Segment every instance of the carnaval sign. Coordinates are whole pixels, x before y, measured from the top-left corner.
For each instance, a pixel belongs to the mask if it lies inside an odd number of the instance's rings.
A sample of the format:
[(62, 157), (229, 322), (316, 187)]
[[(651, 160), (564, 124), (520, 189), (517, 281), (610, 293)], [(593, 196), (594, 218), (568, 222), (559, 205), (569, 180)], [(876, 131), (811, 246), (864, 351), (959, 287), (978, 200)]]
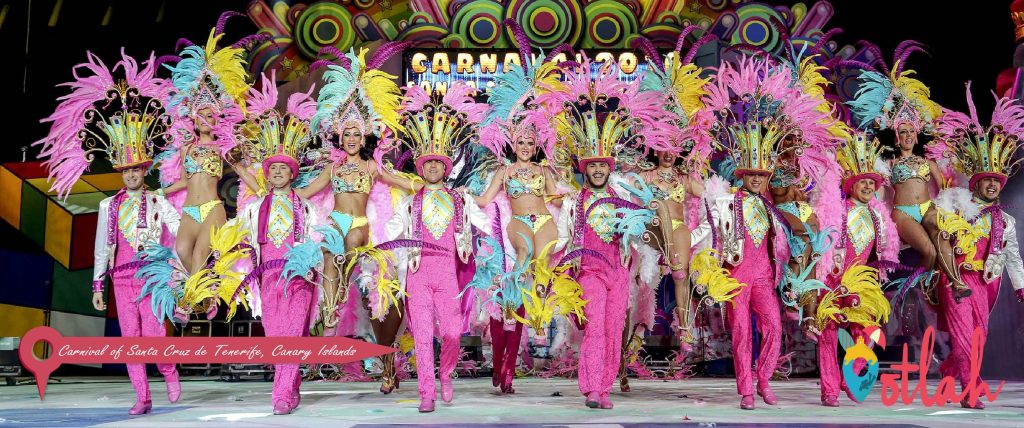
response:
[[(437, 91), (442, 94), (455, 82), (463, 82), (471, 86), (485, 91), (492, 86), (495, 77), (516, 67), (522, 66), (518, 50), (511, 49), (491, 50), (474, 49), (456, 50), (421, 49), (406, 52), (403, 59), (404, 81), (405, 85), (419, 85), (429, 93)], [(618, 79), (624, 81), (632, 81), (640, 77), (648, 67), (647, 61), (643, 56), (627, 50), (591, 52), (586, 53), (591, 60), (591, 74), (596, 76), (598, 69), (609, 60), (615, 61), (618, 72)], [(555, 56), (552, 60), (558, 63), (569, 60), (581, 61), (582, 57), (579, 53), (573, 58), (563, 53)]]
[[(884, 333), (878, 327), (870, 327), (854, 340), (846, 330), (840, 330), (840, 342), (846, 351), (842, 367), (844, 382), (856, 399), (862, 401), (866, 398), (877, 381), (881, 379), (881, 398), (884, 406), (891, 406), (899, 400), (904, 404), (911, 404), (918, 394), (924, 407), (943, 406), (948, 402), (958, 403), (966, 399), (973, 407), (983, 395), (990, 403), (996, 400), (1005, 383), (1001, 381), (995, 391), (990, 390), (988, 383), (979, 378), (981, 362), (983, 358), (983, 347), (984, 333), (980, 327), (975, 329), (971, 339), (970, 368), (970, 377), (959, 394), (956, 391), (956, 380), (949, 376), (942, 377), (934, 395), (929, 395), (926, 382), (930, 364), (933, 355), (935, 335), (934, 327), (928, 326), (922, 339), (922, 350), (918, 364), (910, 363), (908, 359), (908, 345), (904, 343), (902, 362), (891, 366), (897, 373), (884, 373), (879, 377), (878, 358), (868, 343), (878, 343), (884, 347), (885, 341)], [(865, 361), (867, 370), (862, 373), (855, 369), (857, 360)], [(912, 387), (909, 384), (911, 373), (918, 373), (918, 383)]]

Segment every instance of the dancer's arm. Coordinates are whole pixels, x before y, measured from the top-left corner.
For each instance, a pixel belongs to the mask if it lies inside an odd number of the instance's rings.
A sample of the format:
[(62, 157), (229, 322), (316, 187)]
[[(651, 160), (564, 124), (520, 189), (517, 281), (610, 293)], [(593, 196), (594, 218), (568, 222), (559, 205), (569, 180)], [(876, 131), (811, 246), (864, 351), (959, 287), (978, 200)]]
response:
[(295, 189), (297, 195), (302, 198), (308, 199), (319, 192), (329, 184), (331, 176), (332, 166), (328, 166), (321, 171), (314, 180), (311, 181), (306, 187)]
[(479, 196), (472, 196), (475, 203), (480, 207), (486, 206), (494, 200), (501, 189), (501, 185), (504, 181), (506, 176), (505, 172), (507, 168), (503, 166), (500, 171), (496, 171), (494, 175), (492, 176), (489, 184), (485, 192)]
[(1005, 256), (1005, 269), (1012, 285), (1015, 291), (1016, 296), (1019, 302), (1024, 302), (1024, 263), (1021, 256), (1018, 241), (1016, 234), (1015, 221), (1011, 218), (1006, 223), (1007, 226), (1004, 231), (1004, 237), (1007, 239), (1003, 249)]
[[(558, 194), (557, 185), (557, 177), (553, 172), (553, 168), (546, 168), (542, 166), (542, 173), (545, 177), (545, 194), (550, 197)], [(550, 199), (550, 203), (556, 207), (560, 208), (562, 205), (562, 197)]]
[(374, 168), (383, 182), (391, 186), (402, 189), (409, 189), (412, 194), (423, 188), (423, 182), (419, 179), (411, 179), (401, 176), (386, 168), (382, 168), (374, 166)]
[(92, 286), (93, 294), (92, 301), (94, 308), (98, 311), (102, 311), (106, 310), (106, 305), (103, 299), (106, 272), (109, 266), (110, 254), (110, 247), (107, 246), (107, 219), (109, 211), (109, 205), (112, 198), (108, 198), (100, 203), (97, 219), (97, 226), (96, 235), (94, 246), (94, 272)]

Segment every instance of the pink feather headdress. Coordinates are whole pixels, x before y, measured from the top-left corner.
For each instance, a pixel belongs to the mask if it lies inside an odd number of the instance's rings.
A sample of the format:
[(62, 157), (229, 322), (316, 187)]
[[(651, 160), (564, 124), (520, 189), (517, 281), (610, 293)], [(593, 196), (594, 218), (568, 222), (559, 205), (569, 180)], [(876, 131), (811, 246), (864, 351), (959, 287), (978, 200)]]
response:
[[(32, 145), (42, 145), (40, 156), (49, 172), (48, 177), (52, 182), (51, 187), (60, 197), (65, 198), (73, 185), (89, 166), (97, 152), (105, 152), (115, 169), (149, 165), (152, 161), (155, 140), (163, 137), (170, 121), (163, 102), (172, 88), (168, 81), (155, 77), (156, 62), (152, 53), (140, 70), (137, 62), (122, 51), (122, 58), (111, 70), (97, 57), (89, 52), (88, 62), (73, 67), (74, 81), (60, 85), (70, 87), (73, 92), (58, 99), (60, 103), (54, 113), (40, 122), (53, 124), (47, 136)], [(113, 72), (123, 69), (123, 76), (115, 79)], [(87, 74), (79, 74), (79, 69), (85, 68)]]
[(1024, 106), (1009, 98), (997, 98), (996, 106), (993, 112), (990, 126), (984, 128), (980, 123), (968, 81), (967, 86), (967, 98), (969, 109), (969, 115), (943, 108), (943, 115), (937, 122), (935, 133), (936, 143), (943, 147), (944, 156), (951, 159), (954, 167), (957, 171), (970, 177), (968, 187), (972, 190), (979, 179), (986, 178), (996, 178), (1005, 185), (1007, 178), (1018, 171), (1022, 160), (1018, 153), (1020, 140), (1024, 134)]

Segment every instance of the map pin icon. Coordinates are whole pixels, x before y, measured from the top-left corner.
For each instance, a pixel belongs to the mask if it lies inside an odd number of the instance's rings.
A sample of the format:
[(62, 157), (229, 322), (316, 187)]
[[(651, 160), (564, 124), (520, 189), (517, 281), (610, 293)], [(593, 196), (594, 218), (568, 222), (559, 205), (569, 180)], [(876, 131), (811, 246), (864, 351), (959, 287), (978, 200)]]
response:
[(41, 341), (49, 343), (51, 350), (56, 349), (64, 337), (58, 331), (50, 327), (40, 326), (32, 329), (22, 337), (19, 347), (19, 356), (23, 366), (31, 372), (32, 372), (36, 380), (38, 392), (41, 400), (43, 399), (49, 376), (53, 372), (60, 366), (60, 361), (55, 355), (51, 355), (48, 359), (41, 359), (36, 356), (33, 351), (35, 344)]

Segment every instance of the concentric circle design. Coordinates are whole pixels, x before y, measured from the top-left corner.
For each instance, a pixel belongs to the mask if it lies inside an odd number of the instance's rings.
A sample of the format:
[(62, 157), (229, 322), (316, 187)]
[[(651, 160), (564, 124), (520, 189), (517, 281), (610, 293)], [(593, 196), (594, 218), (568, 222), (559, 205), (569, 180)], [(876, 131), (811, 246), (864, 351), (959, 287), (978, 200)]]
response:
[(623, 48), (627, 47), (625, 43), (626, 36), (636, 33), (638, 28), (637, 17), (629, 8), (618, 2), (611, 0), (598, 0), (588, 4), (585, 9), (585, 13), (587, 20), (587, 34), (583, 44), (584, 48), (598, 47), (603, 48)]
[[(521, 26), (533, 45), (543, 49), (555, 47), (563, 43), (575, 45), (579, 42), (584, 24), (584, 14), (579, 0), (511, 0), (505, 10), (504, 18), (515, 20)], [(506, 37), (511, 43), (516, 44), (510, 28), (506, 28)]]
[(345, 51), (352, 47), (356, 39), (356, 33), (352, 25), (352, 16), (345, 7), (338, 4), (322, 2), (311, 5), (303, 10), (296, 23), (294, 36), (301, 53), (310, 58), (315, 58), (322, 47), (333, 46), (340, 50)]
[(452, 21), (451, 27), (452, 33), (463, 36), (470, 45), (463, 48), (476, 47), (483, 47), (502, 48), (507, 47), (507, 41), (502, 31), (501, 24), (503, 13), (502, 6), (494, 1), (468, 3), (459, 9)]
[(737, 9), (736, 13), (738, 21), (737, 31), (733, 33), (731, 43), (736, 44), (743, 43), (760, 47), (770, 52), (774, 52), (779, 46), (781, 38), (771, 23), (772, 17), (783, 23), (787, 21), (773, 8), (760, 4), (747, 4)]

